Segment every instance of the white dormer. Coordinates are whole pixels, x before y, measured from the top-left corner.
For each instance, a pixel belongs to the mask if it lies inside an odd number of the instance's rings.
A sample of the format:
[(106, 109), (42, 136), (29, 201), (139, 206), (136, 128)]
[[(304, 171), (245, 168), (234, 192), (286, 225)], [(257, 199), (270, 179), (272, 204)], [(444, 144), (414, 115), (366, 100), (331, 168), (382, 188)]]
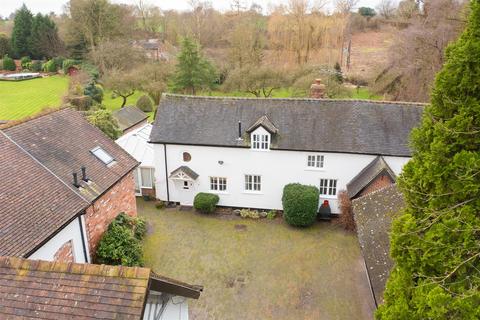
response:
[(278, 130), (272, 122), (268, 118), (265, 114), (257, 120), (251, 127), (246, 130), (250, 135), (251, 149), (256, 150), (263, 150), (261, 151), (269, 150), (271, 145), (272, 137), (274, 134), (278, 133)]

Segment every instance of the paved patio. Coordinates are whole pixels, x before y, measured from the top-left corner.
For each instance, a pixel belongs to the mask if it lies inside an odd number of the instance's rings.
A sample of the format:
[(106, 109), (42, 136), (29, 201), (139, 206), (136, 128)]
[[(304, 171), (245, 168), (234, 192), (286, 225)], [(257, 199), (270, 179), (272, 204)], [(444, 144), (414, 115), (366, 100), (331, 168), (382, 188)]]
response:
[(295, 229), (288, 226), (281, 220), (248, 220), (233, 216), (204, 216), (193, 211), (157, 210), (151, 202), (138, 201), (138, 212), (149, 222), (149, 234), (145, 241), (145, 252), (146, 264), (160, 274), (205, 287), (200, 299), (190, 302), (190, 319), (290, 319), (372, 319), (374, 306), (366, 276), (357, 239), (353, 234), (345, 233), (339, 226), (324, 222), (307, 229)]

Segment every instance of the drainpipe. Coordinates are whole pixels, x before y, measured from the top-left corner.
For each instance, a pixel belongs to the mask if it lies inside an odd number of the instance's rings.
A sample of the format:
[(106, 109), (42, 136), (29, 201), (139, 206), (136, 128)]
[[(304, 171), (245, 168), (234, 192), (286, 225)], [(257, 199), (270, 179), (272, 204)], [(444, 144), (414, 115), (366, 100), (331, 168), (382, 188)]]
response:
[(169, 203), (170, 202), (169, 191), (168, 171), (167, 164), (167, 146), (168, 145), (164, 144), (164, 155), (165, 173), (166, 184), (167, 198), (167, 203)]
[(85, 240), (83, 226), (83, 221), (82, 223), (81, 215), (78, 216), (79, 225), (81, 236), (83, 250), (85, 261), (85, 263), (89, 263), (88, 255)]

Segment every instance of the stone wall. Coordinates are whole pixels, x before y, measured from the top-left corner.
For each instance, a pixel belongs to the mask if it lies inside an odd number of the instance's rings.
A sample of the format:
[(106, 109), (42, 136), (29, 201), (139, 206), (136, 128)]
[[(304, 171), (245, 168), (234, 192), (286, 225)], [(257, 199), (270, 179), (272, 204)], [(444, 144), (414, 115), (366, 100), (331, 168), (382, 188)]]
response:
[(86, 230), (89, 242), (90, 252), (91, 257), (94, 257), (98, 243), (111, 222), (119, 213), (124, 212), (132, 217), (137, 215), (134, 179), (133, 172), (131, 172), (121, 180), (108, 191), (93, 203), (86, 211)]
[(73, 250), (73, 241), (69, 240), (62, 245), (54, 255), (54, 261), (65, 262), (75, 262), (75, 260)]

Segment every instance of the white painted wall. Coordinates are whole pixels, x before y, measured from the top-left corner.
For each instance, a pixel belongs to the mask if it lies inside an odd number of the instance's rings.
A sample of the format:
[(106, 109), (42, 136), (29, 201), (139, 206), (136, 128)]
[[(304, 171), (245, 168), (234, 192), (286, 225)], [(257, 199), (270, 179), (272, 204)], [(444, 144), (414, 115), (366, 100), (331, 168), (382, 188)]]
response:
[(55, 253), (68, 241), (72, 240), (75, 262), (80, 263), (86, 263), (89, 261), (85, 261), (79, 222), (78, 218), (75, 219), (45, 244), (31, 255), (27, 258), (37, 260), (53, 261)]
[[(241, 148), (208, 147), (200, 146), (167, 145), (167, 161), (168, 175), (174, 170), (183, 165), (188, 166), (199, 175), (191, 190), (183, 190), (179, 182), (169, 181), (169, 187), (170, 201), (191, 204), (196, 193), (201, 192), (210, 192), (210, 176), (227, 177), (227, 192), (219, 193), (220, 199), (219, 205), (238, 207), (246, 207), (268, 209), (282, 209), (281, 199), (284, 186), (289, 183), (300, 183), (319, 187), (320, 178), (337, 179), (337, 192), (346, 188), (346, 184), (374, 159), (375, 155), (364, 155), (333, 153), (323, 153), (273, 150), (263, 151)], [(164, 158), (164, 144), (154, 144), (154, 157), (157, 199), (167, 200)], [(262, 176), (262, 191), (257, 193), (244, 191), (244, 174), (257, 174)], [(323, 169), (307, 169), (307, 158), (308, 154), (324, 154), (325, 164)], [(409, 159), (404, 157), (385, 157), (385, 159), (395, 173), (399, 174), (403, 166)], [(337, 197), (321, 196), (320, 203), (328, 199), (334, 213), (339, 213)], [(185, 151), (190, 153), (192, 157), (191, 162), (183, 162), (182, 155)], [(223, 164), (218, 163), (223, 160)]]
[[(143, 320), (189, 320), (188, 309), (188, 299), (180, 296), (173, 296), (167, 303), (163, 312), (159, 318), (155, 318), (161, 307), (159, 304), (148, 302), (145, 307)], [(152, 294), (152, 292), (149, 293)]]

